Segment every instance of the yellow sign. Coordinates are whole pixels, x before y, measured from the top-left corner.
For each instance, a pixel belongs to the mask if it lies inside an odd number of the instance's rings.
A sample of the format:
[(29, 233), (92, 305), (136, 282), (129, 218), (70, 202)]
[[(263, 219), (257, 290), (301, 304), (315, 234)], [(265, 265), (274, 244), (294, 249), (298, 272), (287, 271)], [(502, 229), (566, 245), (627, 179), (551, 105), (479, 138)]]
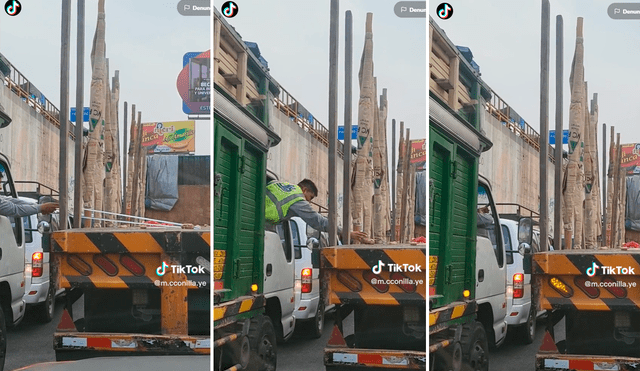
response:
[(435, 282), (436, 272), (437, 274), (438, 257), (436, 256), (429, 256), (429, 285), (432, 286)]
[(147, 148), (148, 153), (184, 153), (195, 152), (195, 121), (179, 121), (175, 122), (159, 122), (143, 124), (143, 128), (142, 145)]

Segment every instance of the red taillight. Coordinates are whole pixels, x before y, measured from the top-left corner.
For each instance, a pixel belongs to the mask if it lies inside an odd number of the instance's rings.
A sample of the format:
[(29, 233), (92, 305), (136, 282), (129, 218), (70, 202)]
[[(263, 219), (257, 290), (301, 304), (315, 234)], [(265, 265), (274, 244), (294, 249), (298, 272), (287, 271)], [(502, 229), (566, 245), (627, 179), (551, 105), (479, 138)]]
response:
[(303, 268), (301, 272), (301, 292), (304, 293), (310, 293), (312, 290), (312, 268)]
[(407, 293), (414, 293), (418, 287), (410, 282), (414, 282), (407, 277), (400, 273), (395, 272), (390, 275), (390, 279), (395, 281), (392, 283), (394, 283), (404, 291)]
[(591, 282), (588, 287), (586, 283), (587, 279), (585, 277), (581, 276), (576, 276), (574, 279), (574, 284), (590, 298), (596, 298), (598, 297), (600, 293), (598, 287), (591, 285)]
[(516, 273), (513, 277), (513, 298), (523, 298), (524, 294), (524, 274), (520, 273)]
[(386, 293), (389, 289), (389, 285), (387, 284), (385, 279), (378, 275), (373, 273), (366, 269), (363, 273), (363, 277), (365, 281), (371, 285), (374, 289), (380, 293)]
[(92, 268), (89, 264), (84, 261), (79, 257), (75, 255), (70, 255), (68, 256), (67, 257), (67, 263), (77, 271), (81, 274), (85, 276), (88, 276), (92, 274)]
[(604, 284), (603, 287), (613, 295), (618, 298), (625, 298), (627, 295), (627, 290), (622, 286), (623, 282), (618, 281), (611, 277), (603, 277), (600, 281)]
[(131, 256), (129, 255), (121, 255), (120, 258), (120, 263), (128, 270), (136, 276), (143, 276), (145, 273), (145, 269), (143, 265), (141, 264)]
[(109, 276), (116, 276), (118, 273), (118, 267), (109, 259), (106, 256), (102, 255), (94, 255), (93, 260), (95, 264)]
[(36, 252), (32, 254), (32, 277), (41, 277), (43, 273), (43, 253), (41, 252)]

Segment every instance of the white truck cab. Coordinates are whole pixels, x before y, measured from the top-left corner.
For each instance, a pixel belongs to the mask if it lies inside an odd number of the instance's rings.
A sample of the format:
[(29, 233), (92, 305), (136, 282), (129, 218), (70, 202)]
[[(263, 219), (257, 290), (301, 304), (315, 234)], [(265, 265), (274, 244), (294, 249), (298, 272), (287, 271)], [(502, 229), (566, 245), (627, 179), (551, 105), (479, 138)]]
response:
[[(4, 332), (0, 338), (0, 342), (5, 342), (5, 344), (0, 344), (0, 352), (4, 353), (6, 348), (6, 337), (4, 333), (6, 326), (15, 326), (23, 319), (26, 306), (23, 298), (24, 294), (25, 275), (25, 236), (22, 218), (18, 217), (8, 217), (0, 215), (0, 331)], [(10, 171), (9, 162), (5, 156), (0, 154), (0, 196), (4, 197), (17, 198), (17, 194)]]
[[(488, 180), (480, 175), (478, 190), (478, 212), (476, 254), (476, 299), (478, 306), (477, 318), (483, 325), (487, 334), (488, 345), (492, 348), (498, 347), (505, 341), (507, 332), (507, 304), (506, 287), (507, 265), (502, 233), (499, 222), (499, 218), (491, 192)], [(460, 241), (465, 241), (462, 235)]]
[[(295, 303), (294, 283), (295, 279), (295, 265), (293, 239), (289, 221), (275, 225), (266, 224), (264, 239), (264, 282), (263, 291), (267, 301), (265, 311), (271, 319), (275, 329), (277, 341), (283, 342), (289, 339), (293, 334), (295, 326), (295, 319), (294, 315)], [(267, 182), (277, 180), (277, 176), (268, 170), (267, 175)]]

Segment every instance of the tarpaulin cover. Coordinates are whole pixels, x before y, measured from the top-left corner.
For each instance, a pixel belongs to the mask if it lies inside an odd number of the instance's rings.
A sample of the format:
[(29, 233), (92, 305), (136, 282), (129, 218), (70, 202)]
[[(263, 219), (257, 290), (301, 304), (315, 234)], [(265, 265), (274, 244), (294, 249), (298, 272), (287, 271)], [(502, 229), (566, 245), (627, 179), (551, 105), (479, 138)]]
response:
[(416, 172), (416, 200), (414, 216), (415, 218), (415, 223), (421, 225), (426, 226), (426, 171)]
[(145, 207), (156, 210), (170, 211), (178, 200), (178, 171), (179, 157), (174, 155), (152, 155), (147, 157), (147, 182), (145, 203)]

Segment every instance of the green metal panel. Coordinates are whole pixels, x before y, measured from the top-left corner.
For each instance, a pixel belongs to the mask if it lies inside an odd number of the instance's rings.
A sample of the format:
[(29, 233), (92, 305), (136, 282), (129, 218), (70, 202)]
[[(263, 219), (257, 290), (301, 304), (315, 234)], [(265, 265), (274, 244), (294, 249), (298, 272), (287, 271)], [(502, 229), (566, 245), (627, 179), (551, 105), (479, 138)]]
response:
[(264, 244), (264, 216), (265, 168), (266, 154), (253, 146), (240, 136), (231, 130), (232, 126), (214, 115), (215, 132), (214, 153), (214, 174), (220, 177), (219, 185), (215, 186), (216, 194), (214, 201), (214, 250), (226, 250), (225, 265), (222, 280), (226, 291), (221, 299), (224, 302), (250, 293), (251, 284), (256, 283), (259, 287), (258, 292), (262, 292), (262, 271)]
[(430, 241), (429, 250), (430, 256), (438, 256), (438, 264), (435, 282), (436, 296), (433, 307), (437, 308), (462, 299), (463, 290), (468, 289), (471, 293), (471, 298), (475, 298), (475, 235), (477, 192), (477, 158), (464, 150), (436, 128), (430, 125)]

